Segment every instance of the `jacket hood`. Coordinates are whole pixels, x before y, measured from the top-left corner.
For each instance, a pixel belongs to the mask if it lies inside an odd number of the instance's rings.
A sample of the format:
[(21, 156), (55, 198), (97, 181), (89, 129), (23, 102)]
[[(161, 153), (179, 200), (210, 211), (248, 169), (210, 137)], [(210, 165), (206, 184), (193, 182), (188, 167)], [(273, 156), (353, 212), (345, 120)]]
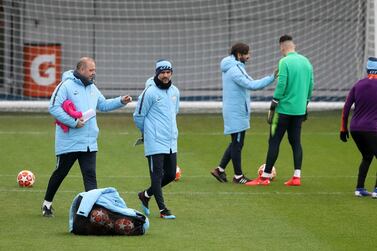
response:
[(68, 80), (68, 79), (73, 81), (79, 84), (81, 84), (85, 86), (87, 86), (94, 83), (91, 81), (86, 81), (75, 74), (78, 74), (73, 70), (69, 70), (65, 72), (64, 72), (62, 76), (62, 81)]
[(68, 79), (74, 80), (75, 78), (73, 74), (74, 71), (73, 70), (69, 70), (69, 71), (64, 72), (62, 76), (62, 81), (64, 81)]
[(148, 79), (145, 84), (145, 87), (151, 86), (155, 85), (154, 78), (155, 77), (152, 77)]
[(237, 61), (233, 55), (231, 55), (222, 59), (220, 66), (222, 72), (226, 72), (231, 68), (234, 66), (239, 65), (243, 65), (243, 63), (239, 61)]

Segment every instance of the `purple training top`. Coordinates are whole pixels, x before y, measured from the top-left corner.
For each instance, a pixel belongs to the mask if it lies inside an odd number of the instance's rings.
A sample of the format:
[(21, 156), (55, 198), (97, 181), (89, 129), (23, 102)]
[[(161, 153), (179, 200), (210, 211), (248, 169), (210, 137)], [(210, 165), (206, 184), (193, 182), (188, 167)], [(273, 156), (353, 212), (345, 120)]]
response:
[(355, 108), (353, 114), (350, 125), (350, 131), (364, 131), (377, 132), (377, 75), (373, 74), (369, 74), (368, 77), (360, 80), (353, 86), (348, 95), (342, 111), (341, 131), (347, 131), (347, 126), (348, 118), (352, 105), (355, 104)]

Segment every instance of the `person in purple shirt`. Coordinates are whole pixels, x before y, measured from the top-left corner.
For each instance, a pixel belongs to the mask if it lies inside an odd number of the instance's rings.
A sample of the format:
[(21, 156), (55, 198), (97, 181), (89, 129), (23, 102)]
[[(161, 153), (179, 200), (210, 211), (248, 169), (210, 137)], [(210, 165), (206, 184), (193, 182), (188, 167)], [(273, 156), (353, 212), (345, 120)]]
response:
[(371, 193), (366, 190), (364, 186), (365, 180), (371, 163), (374, 156), (377, 157), (377, 74), (377, 58), (371, 57), (368, 60), (366, 68), (368, 75), (367, 77), (358, 81), (350, 90), (343, 108), (341, 121), (340, 134), (340, 139), (345, 143), (349, 137), (349, 134), (347, 126), (349, 113), (352, 106), (354, 103), (354, 110), (350, 125), (350, 129), (351, 135), (357, 146), (362, 156), (362, 160), (359, 167), (358, 178), (355, 193), (355, 195), (359, 197), (370, 196), (373, 198), (377, 198), (377, 177), (374, 191)]

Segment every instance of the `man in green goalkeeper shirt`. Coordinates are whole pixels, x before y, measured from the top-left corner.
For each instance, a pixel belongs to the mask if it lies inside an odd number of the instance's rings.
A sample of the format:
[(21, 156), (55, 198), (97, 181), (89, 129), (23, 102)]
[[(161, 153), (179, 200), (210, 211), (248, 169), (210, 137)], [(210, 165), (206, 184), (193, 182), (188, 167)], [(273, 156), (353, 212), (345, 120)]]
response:
[(278, 157), (280, 143), (286, 131), (287, 131), (289, 142), (292, 148), (294, 161), (294, 172), (293, 177), (283, 184), (290, 186), (301, 186), (301, 168), (302, 162), (301, 129), (302, 122), (306, 120), (307, 110), (307, 105), (311, 97), (313, 86), (313, 68), (309, 60), (295, 51), (295, 45), (290, 35), (283, 35), (279, 40), (281, 53), (285, 56), (279, 62), (278, 82), (273, 97), (268, 115), (268, 122), (270, 126), (269, 146), (266, 161), (266, 165), (263, 174), (259, 177), (245, 184), (249, 186), (266, 185), (270, 184), (271, 171)]

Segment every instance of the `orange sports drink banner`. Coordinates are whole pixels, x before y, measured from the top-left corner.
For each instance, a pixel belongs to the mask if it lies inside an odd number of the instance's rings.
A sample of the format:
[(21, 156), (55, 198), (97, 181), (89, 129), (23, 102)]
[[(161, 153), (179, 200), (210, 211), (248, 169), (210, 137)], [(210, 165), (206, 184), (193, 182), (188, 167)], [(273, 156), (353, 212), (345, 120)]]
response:
[(24, 77), (23, 92), (24, 96), (39, 97), (50, 97), (56, 86), (60, 82), (61, 70), (61, 45), (57, 44), (25, 44), (24, 47)]

